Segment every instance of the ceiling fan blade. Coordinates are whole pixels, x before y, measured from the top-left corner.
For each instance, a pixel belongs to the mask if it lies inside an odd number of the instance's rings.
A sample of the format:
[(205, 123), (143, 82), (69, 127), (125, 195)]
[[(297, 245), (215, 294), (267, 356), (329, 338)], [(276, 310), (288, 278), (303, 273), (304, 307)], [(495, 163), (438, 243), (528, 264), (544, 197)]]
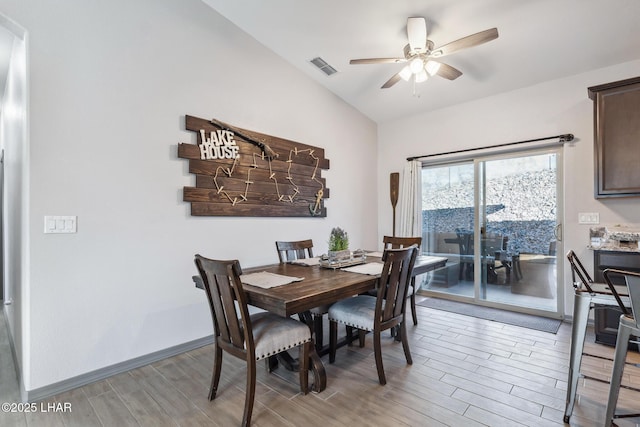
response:
[(391, 77), (381, 88), (382, 89), (390, 88), (391, 87), (401, 80), (400, 73), (397, 73)]
[(450, 54), (457, 51), (491, 41), (499, 37), (497, 28), (494, 28), (476, 33), (449, 43), (433, 50), (429, 56), (438, 57)]
[(406, 62), (406, 58), (364, 58), (362, 59), (354, 59), (350, 60), (349, 64), (369, 64), (390, 63), (395, 63)]
[(410, 17), (407, 21), (407, 34), (410, 47), (412, 52), (426, 52), (427, 35), (426, 20), (422, 17)]
[[(445, 63), (439, 63), (440, 65), (436, 73), (438, 75), (449, 80), (454, 80), (463, 75), (461, 71)], [(428, 62), (434, 62), (433, 60)]]

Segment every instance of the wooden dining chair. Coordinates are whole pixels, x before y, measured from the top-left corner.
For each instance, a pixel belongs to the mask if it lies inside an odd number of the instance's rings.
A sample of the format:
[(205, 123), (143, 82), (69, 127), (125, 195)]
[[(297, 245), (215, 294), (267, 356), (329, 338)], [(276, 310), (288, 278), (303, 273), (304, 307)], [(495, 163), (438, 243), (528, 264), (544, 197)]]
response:
[(313, 252), (313, 241), (310, 239), (307, 240), (297, 241), (277, 241), (275, 242), (280, 263), (284, 263), (294, 261), (299, 259), (312, 258), (314, 257)]
[[(312, 239), (297, 241), (275, 241), (280, 263), (292, 262), (300, 259), (313, 258), (313, 243)], [(324, 333), (323, 324), (323, 316), (328, 313), (329, 305), (325, 305), (309, 310), (312, 316), (313, 330), (315, 341), (315, 345), (316, 351), (320, 352), (324, 345), (323, 337)]]
[(338, 322), (362, 331), (373, 331), (373, 339), (374, 351), (379, 382), (383, 386), (386, 382), (381, 351), (381, 332), (398, 326), (399, 331), (407, 364), (412, 364), (412, 359), (409, 347), (406, 329), (405, 315), (406, 299), (418, 250), (416, 244), (406, 248), (394, 249), (386, 249), (383, 254), (384, 265), (379, 279), (377, 296), (360, 295), (337, 302), (330, 307), (328, 316), (330, 321), (330, 363), (334, 363), (337, 346), (337, 334)]
[[(605, 420), (604, 427), (612, 427), (614, 418), (623, 418), (640, 417), (640, 413), (634, 413), (616, 414), (616, 408), (624, 370), (629, 345), (629, 341), (632, 336), (636, 337), (640, 336), (640, 273), (613, 269), (605, 269), (603, 273), (606, 282), (610, 287), (622, 313), (620, 317), (614, 354), (608, 398), (605, 414)], [(629, 296), (631, 309), (628, 309), (623, 302), (622, 298), (617, 292), (612, 280), (612, 276), (623, 276)], [(640, 389), (628, 386), (624, 386), (635, 391), (640, 391)]]
[(241, 270), (238, 260), (213, 260), (195, 254), (195, 263), (199, 272), (207, 295), (214, 327), (214, 365), (209, 394), (209, 400), (215, 400), (221, 372), (223, 351), (246, 361), (247, 367), (247, 381), (242, 426), (250, 425), (255, 395), (256, 379), (256, 361), (295, 347), (299, 347), (299, 377), (301, 393), (308, 394), (308, 366), (311, 347), (311, 334), (308, 327), (303, 323), (290, 318), (283, 317), (267, 312), (262, 312), (249, 315), (246, 298), (240, 278)]
[[(417, 245), (419, 250), (422, 241), (422, 237), (406, 237), (384, 236), (383, 239), (384, 249), (390, 249), (404, 248), (413, 245)], [(413, 324), (417, 326), (418, 322), (416, 308), (416, 293), (417, 291), (415, 281), (415, 277), (411, 277), (411, 288), (408, 294), (410, 298), (410, 302), (412, 315)]]
[(565, 423), (569, 423), (575, 403), (578, 385), (580, 377), (589, 378), (585, 375), (580, 373), (583, 355), (592, 356), (584, 352), (584, 346), (589, 318), (589, 314), (592, 309), (601, 309), (607, 306), (618, 306), (620, 302), (624, 306), (629, 306), (629, 299), (626, 289), (621, 289), (617, 296), (613, 293), (609, 284), (595, 282), (573, 250), (568, 250), (566, 256), (571, 268), (572, 283), (574, 290), (574, 301), (568, 377), (567, 382), (567, 390), (565, 410), (563, 419)]

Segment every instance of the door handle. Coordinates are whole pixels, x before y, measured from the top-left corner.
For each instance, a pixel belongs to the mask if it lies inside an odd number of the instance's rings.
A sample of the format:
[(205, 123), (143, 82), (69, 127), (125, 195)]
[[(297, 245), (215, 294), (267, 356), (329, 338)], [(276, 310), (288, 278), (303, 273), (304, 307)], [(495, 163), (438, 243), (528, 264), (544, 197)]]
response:
[(562, 241), (562, 224), (558, 223), (554, 229), (554, 236), (558, 241)]

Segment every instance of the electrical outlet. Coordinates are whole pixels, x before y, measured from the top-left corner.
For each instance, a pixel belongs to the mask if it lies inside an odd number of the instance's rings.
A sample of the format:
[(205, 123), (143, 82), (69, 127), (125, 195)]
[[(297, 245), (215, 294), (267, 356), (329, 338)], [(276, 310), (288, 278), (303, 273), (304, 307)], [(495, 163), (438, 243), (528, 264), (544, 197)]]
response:
[(598, 224), (600, 223), (599, 218), (599, 213), (595, 213), (591, 212), (593, 213), (579, 213), (579, 215), (578, 220), (579, 224)]

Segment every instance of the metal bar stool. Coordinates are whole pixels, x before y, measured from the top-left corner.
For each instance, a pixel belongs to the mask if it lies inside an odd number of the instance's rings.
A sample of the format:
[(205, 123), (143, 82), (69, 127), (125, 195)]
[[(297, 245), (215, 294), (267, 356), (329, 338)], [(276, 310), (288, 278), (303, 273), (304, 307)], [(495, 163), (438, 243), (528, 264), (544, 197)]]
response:
[[(621, 385), (622, 377), (626, 361), (629, 340), (631, 336), (640, 336), (640, 316), (636, 316), (635, 313), (640, 313), (640, 278), (640, 273), (613, 269), (606, 269), (603, 273), (605, 280), (610, 286), (617, 301), (623, 313), (620, 318), (612, 369), (608, 400), (605, 415), (605, 427), (611, 427), (615, 418), (619, 418), (640, 417), (640, 413), (626, 414), (615, 414), (620, 388), (623, 387), (637, 391), (640, 391), (640, 389)], [(612, 284), (610, 276), (611, 274), (624, 276), (631, 304), (632, 313), (625, 307)]]
[[(571, 267), (574, 292), (574, 303), (569, 368), (567, 384), (566, 406), (563, 419), (565, 423), (569, 422), (574, 407), (578, 384), (580, 376), (600, 381), (600, 379), (588, 377), (580, 374), (581, 363), (584, 352), (584, 345), (588, 323), (589, 311), (598, 305), (611, 306), (618, 306), (617, 295), (623, 306), (629, 306), (629, 300), (626, 290), (612, 293), (608, 285), (601, 283), (594, 283), (592, 279), (574, 252), (570, 250), (566, 255)], [(592, 355), (587, 354), (587, 356), (600, 357)]]

